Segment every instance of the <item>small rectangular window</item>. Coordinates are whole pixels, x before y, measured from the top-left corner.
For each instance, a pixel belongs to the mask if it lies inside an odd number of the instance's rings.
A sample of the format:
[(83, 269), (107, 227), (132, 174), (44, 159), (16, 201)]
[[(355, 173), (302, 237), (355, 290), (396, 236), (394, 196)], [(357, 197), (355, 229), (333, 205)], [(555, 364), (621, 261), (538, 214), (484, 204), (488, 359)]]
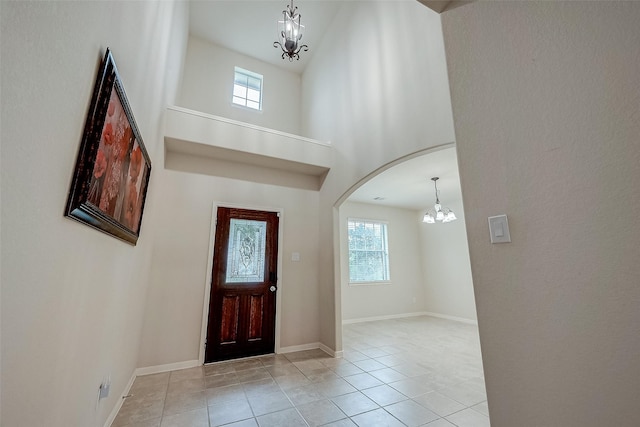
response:
[(235, 67), (234, 85), (232, 102), (235, 104), (258, 110), (261, 110), (262, 87), (263, 81), (263, 76), (259, 74), (237, 67)]
[(351, 283), (366, 282), (385, 282), (389, 281), (389, 267), (387, 233), (387, 224), (383, 222), (368, 220), (353, 219), (349, 217), (348, 225), (349, 267), (349, 279)]

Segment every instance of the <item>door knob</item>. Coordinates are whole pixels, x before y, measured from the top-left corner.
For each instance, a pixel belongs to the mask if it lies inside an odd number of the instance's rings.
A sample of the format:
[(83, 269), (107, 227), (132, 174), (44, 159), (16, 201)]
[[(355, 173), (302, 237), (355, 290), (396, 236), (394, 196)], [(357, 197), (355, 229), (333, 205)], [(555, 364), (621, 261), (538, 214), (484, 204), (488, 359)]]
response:
[(270, 286), (269, 290), (272, 292), (275, 292), (277, 288), (275, 287), (277, 286), (272, 286), (274, 285)]

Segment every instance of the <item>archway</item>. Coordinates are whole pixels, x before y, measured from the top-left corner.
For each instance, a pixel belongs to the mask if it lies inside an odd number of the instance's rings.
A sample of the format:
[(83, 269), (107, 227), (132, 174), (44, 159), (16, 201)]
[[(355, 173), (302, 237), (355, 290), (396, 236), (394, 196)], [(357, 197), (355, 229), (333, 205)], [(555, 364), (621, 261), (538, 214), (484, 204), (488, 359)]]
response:
[[(338, 355), (342, 350), (342, 324), (370, 320), (407, 317), (422, 314), (475, 323), (475, 307), (457, 163), (455, 144), (451, 143), (417, 152), (400, 158), (377, 169), (362, 179), (341, 196), (334, 206), (335, 270), (336, 334)], [(390, 280), (380, 283), (350, 283), (346, 224), (348, 217), (364, 217), (370, 220), (378, 220), (389, 223), (392, 233), (389, 237), (389, 256)], [(434, 188), (430, 180), (431, 176), (440, 176), (439, 187), (442, 203), (452, 208), (461, 220), (448, 224), (423, 224), (420, 220), (426, 209), (435, 202)], [(439, 286), (442, 282), (450, 282), (447, 287)]]

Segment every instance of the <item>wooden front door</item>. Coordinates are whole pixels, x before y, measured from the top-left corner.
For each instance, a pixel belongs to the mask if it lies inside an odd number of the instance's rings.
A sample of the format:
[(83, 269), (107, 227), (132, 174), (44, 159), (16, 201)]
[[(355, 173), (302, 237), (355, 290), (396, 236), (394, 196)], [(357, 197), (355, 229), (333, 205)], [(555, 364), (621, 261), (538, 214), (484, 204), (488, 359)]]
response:
[(231, 208), (218, 207), (217, 213), (211, 291), (210, 297), (205, 356), (205, 363), (274, 352), (277, 273), (277, 257), (279, 217), (277, 213)]

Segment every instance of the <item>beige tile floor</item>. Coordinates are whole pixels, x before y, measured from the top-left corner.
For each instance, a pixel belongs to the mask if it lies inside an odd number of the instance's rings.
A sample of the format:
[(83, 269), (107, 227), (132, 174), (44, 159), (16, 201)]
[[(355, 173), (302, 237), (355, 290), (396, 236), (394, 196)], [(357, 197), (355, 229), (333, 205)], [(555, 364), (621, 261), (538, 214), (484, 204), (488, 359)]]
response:
[(318, 350), (312, 350), (224, 362), (188, 369), (137, 377), (112, 427), (207, 427), (222, 426), (247, 427), (330, 426), (338, 427), (357, 426), (374, 427), (378, 426), (483, 427), (490, 426), (479, 346), (477, 327), (447, 320), (425, 316), (345, 325), (343, 330), (344, 358), (335, 359)]

